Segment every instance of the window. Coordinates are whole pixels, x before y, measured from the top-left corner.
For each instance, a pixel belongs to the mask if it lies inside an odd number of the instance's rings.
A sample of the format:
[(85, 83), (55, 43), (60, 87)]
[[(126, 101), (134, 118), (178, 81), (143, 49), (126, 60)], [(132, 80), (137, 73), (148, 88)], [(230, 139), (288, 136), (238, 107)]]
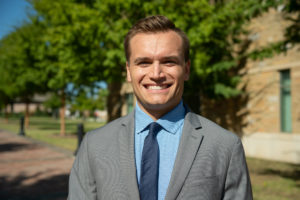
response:
[(282, 70), (284, 71), (280, 71), (280, 108), (281, 132), (292, 132), (292, 125), (291, 106), (291, 87), (290, 70)]

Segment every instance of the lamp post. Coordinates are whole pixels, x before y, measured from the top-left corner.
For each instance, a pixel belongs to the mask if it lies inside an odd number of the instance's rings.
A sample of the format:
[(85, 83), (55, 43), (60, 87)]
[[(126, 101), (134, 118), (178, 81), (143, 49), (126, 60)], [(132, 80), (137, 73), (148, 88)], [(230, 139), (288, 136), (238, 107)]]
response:
[(24, 116), (21, 116), (20, 121), (20, 130), (19, 135), (24, 136), (25, 136), (24, 125)]

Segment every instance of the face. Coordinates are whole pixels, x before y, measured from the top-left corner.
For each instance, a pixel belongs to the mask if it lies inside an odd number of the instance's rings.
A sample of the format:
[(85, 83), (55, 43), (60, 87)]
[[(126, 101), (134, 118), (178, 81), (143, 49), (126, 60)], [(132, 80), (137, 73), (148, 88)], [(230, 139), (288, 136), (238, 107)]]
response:
[(181, 100), (184, 87), (184, 81), (188, 80), (190, 69), (190, 62), (185, 62), (184, 57), (181, 37), (175, 31), (167, 31), (169, 32), (153, 33), (148, 34), (140, 33), (133, 37), (130, 42), (130, 46), (131, 54), (129, 60), (126, 64), (127, 72), (127, 81), (131, 83), (135, 94), (138, 100), (138, 103), (142, 110), (151, 116), (155, 120), (159, 118), (174, 108)]

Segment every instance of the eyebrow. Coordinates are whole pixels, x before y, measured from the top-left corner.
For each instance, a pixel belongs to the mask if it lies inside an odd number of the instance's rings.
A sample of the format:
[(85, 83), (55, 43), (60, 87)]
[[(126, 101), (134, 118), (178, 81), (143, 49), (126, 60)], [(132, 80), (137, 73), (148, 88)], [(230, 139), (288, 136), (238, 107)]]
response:
[[(168, 56), (160, 58), (161, 61), (170, 60), (174, 60), (178, 62), (179, 62), (180, 58), (177, 56)], [(151, 61), (152, 59), (148, 57), (139, 57), (135, 59), (134, 62), (136, 64), (138, 64), (140, 62), (147, 61)]]
[(139, 57), (135, 59), (134, 62), (135, 64), (139, 64), (137, 63), (144, 61), (148, 61), (152, 60), (148, 57)]
[(180, 58), (177, 56), (169, 56), (161, 58), (162, 61), (169, 60), (174, 60), (178, 62), (179, 62)]

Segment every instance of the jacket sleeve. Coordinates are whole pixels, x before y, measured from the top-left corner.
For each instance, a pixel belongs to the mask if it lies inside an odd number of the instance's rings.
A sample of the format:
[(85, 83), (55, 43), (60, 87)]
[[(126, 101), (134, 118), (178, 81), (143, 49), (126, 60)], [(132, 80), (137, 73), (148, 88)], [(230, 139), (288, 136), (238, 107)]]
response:
[(252, 195), (252, 191), (250, 179), (248, 169), (246, 162), (244, 150), (241, 142), (239, 138), (238, 140), (233, 147), (231, 158), (228, 169), (225, 184), (224, 192), (223, 196), (223, 200), (251, 200), (253, 199)]
[(96, 194), (96, 186), (90, 166), (89, 156), (88, 149), (88, 134), (87, 133), (81, 144), (72, 168), (71, 171), (69, 179), (69, 187), (68, 200), (95, 200), (97, 199)]

